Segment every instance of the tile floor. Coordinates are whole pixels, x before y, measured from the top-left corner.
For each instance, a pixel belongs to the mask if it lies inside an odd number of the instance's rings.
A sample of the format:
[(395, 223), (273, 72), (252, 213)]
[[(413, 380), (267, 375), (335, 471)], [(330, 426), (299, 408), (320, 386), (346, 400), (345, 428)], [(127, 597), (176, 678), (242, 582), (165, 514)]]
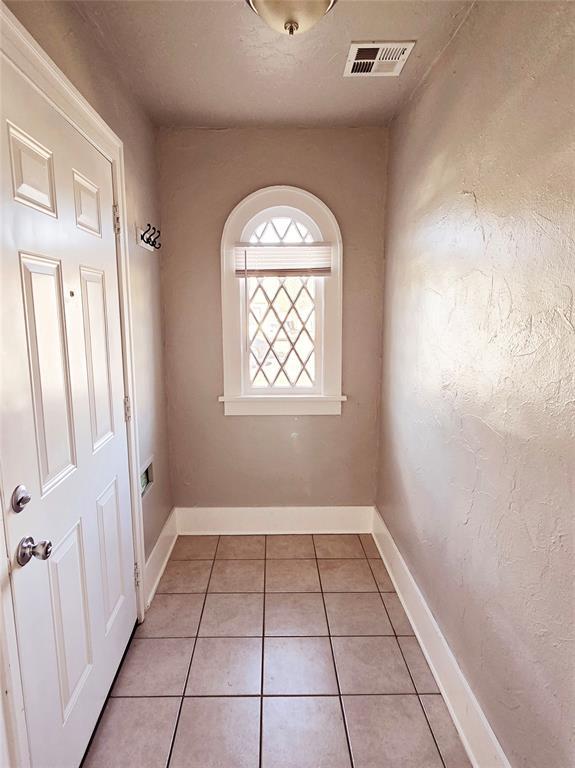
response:
[(467, 768), (471, 767), (371, 535), (355, 535), (183, 536), (178, 539), (145, 622), (136, 629), (84, 762), (85, 768), (294, 768)]

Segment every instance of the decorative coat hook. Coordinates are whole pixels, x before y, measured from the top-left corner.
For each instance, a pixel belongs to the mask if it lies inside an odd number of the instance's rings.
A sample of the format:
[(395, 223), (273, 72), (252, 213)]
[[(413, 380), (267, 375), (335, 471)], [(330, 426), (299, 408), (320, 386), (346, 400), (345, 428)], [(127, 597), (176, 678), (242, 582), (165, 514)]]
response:
[(160, 230), (148, 223), (147, 228), (141, 233), (140, 237), (141, 241), (147, 245), (156, 249), (161, 249), (161, 243), (159, 242), (160, 234)]

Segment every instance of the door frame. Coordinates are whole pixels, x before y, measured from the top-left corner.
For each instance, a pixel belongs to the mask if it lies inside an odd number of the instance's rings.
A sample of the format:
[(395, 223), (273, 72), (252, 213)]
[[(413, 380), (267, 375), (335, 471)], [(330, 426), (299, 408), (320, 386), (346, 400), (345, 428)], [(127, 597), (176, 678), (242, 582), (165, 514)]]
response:
[[(138, 621), (144, 619), (145, 601), (143, 578), (145, 563), (142, 502), (139, 485), (140, 466), (137, 421), (137, 408), (130, 280), (129, 248), (123, 143), (4, 4), (0, 1), (0, 59), (2, 66), (14, 66), (53, 107), (111, 162), (114, 202), (119, 213), (120, 233), (116, 238), (116, 243), (124, 384), (124, 394), (129, 398), (131, 415), (126, 423), (127, 433), (131, 510), (135, 565), (135, 584)], [(8, 490), (3, 484), (0, 464), (0, 512), (1, 516), (0, 549), (0, 619), (4, 627), (4, 635), (0, 643), (0, 676), (3, 694), (0, 709), (0, 742), (6, 738), (8, 750), (15, 764), (22, 768), (30, 767), (30, 758), (18, 653), (13, 601), (10, 585), (11, 555), (7, 550), (4, 528), (4, 513)]]

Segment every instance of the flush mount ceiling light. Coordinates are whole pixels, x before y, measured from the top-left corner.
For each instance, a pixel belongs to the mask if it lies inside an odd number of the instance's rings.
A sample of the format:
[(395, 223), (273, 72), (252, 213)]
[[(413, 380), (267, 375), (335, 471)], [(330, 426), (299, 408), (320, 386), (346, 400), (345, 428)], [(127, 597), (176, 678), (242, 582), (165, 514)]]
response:
[(281, 33), (289, 35), (300, 34), (310, 29), (326, 14), (333, 8), (337, 0), (246, 0), (249, 6), (273, 29)]

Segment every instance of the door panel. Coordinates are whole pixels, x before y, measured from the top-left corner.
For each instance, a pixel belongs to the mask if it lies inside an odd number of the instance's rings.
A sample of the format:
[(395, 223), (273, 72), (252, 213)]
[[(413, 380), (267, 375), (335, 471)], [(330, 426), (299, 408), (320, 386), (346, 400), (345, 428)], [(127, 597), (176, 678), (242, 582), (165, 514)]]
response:
[(12, 179), (14, 194), (14, 199), (55, 216), (56, 212), (55, 192), (52, 153), (29, 136), (22, 132), (15, 126), (8, 123), (11, 161)]
[[(2, 62), (1, 170), (0, 177), (2, 198), (0, 331), (2, 420), (0, 433), (3, 485), (8, 506), (12, 489), (23, 482), (33, 498), (20, 514), (3, 508), (6, 536), (12, 563), (11, 577), (26, 714), (34, 768), (71, 768), (78, 767), (136, 621), (133, 546), (126, 431), (123, 412), (124, 393), (111, 164), (6, 61)], [(14, 560), (19, 541), (26, 536), (53, 541), (53, 552), (46, 562), (34, 558), (22, 568)]]
[(64, 724), (92, 667), (92, 656), (87, 592), (85, 580), (86, 571), (80, 520), (60, 542), (53, 552), (48, 565), (50, 580), (52, 607), (56, 639), (56, 643), (61, 700), (62, 721)]
[(101, 561), (102, 585), (105, 605), (106, 630), (107, 634), (124, 599), (124, 582), (121, 564), (121, 555), (122, 551), (121, 540), (122, 532), (117, 480), (116, 477), (102, 493), (97, 500), (98, 519)]
[(41, 490), (44, 494), (75, 467), (75, 458), (68, 358), (63, 316), (63, 306), (60, 262), (49, 259), (21, 254), (23, 291), (32, 385), (32, 395), (36, 428), (36, 438)]
[(90, 405), (93, 451), (97, 450), (106, 440), (113, 436), (113, 422), (112, 405), (113, 401), (109, 361), (109, 347), (105, 287), (105, 277), (103, 271), (80, 267), (83, 311), (83, 319)]

